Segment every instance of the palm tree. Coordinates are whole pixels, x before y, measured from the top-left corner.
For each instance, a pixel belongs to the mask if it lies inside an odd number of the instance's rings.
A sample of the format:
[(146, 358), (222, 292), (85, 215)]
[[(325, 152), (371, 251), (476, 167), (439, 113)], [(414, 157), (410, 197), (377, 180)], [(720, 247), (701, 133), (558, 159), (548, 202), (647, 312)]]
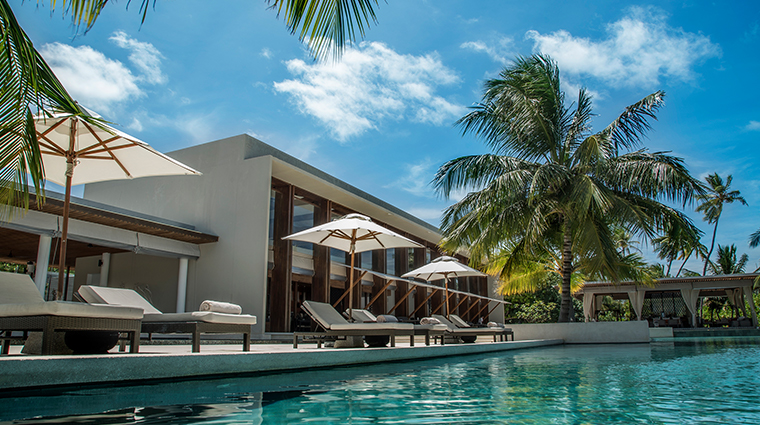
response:
[[(90, 124), (97, 125), (102, 121), (89, 116), (71, 97), (38, 52), (17, 21), (7, 0), (0, 0), (0, 30), (3, 36), (0, 40), (0, 80), (2, 87), (0, 94), (0, 219), (10, 218), (16, 205), (28, 210), (29, 202), (29, 179), (40, 199), (44, 201), (44, 171), (32, 116), (39, 113), (61, 112), (76, 115)], [(363, 37), (367, 26), (376, 22), (375, 8), (379, 0), (265, 0), (269, 7), (277, 11), (277, 16), (282, 15), (289, 30), (307, 44), (316, 58), (338, 57), (347, 41), (354, 40), (357, 32)], [(90, 30), (109, 0), (65, 0), (61, 3), (66, 13), (70, 13), (74, 25)], [(149, 0), (142, 0), (140, 10), (144, 22), (151, 5)], [(57, 1), (51, 0), (50, 9), (55, 9)]]
[(702, 232), (697, 229), (697, 233), (692, 233), (693, 228), (688, 227), (684, 228), (676, 225), (667, 227), (663, 235), (657, 237), (652, 240), (655, 251), (659, 258), (667, 261), (667, 268), (666, 275), (670, 276), (671, 269), (673, 261), (677, 259), (684, 260), (676, 276), (678, 276), (691, 255), (696, 251), (698, 255), (702, 255), (702, 248), (706, 249), (700, 242)]
[(702, 275), (706, 274), (711, 255), (713, 251), (714, 247), (718, 224), (723, 208), (724, 204), (730, 204), (734, 202), (739, 202), (745, 206), (747, 203), (738, 190), (730, 190), (730, 186), (732, 181), (732, 175), (728, 176), (725, 181), (716, 173), (706, 176), (707, 185), (707, 192), (697, 196), (697, 199), (702, 202), (695, 211), (702, 212), (704, 216), (703, 219), (709, 223), (714, 223), (714, 227), (711, 244), (710, 248), (706, 257)]
[(756, 248), (754, 247), (760, 246), (760, 229), (757, 230), (757, 231), (750, 235), (749, 246), (752, 248)]
[(507, 272), (518, 270), (522, 260), (545, 255), (547, 244), (556, 243), (561, 254), (561, 307), (559, 321), (571, 321), (571, 280), (575, 259), (583, 259), (588, 275), (603, 275), (616, 281), (620, 278), (621, 254), (616, 250), (611, 226), (623, 226), (637, 235), (651, 238), (668, 223), (692, 226), (685, 214), (661, 203), (657, 199), (686, 203), (700, 190), (700, 183), (689, 174), (681, 159), (659, 152), (651, 153), (643, 149), (634, 151), (663, 101), (664, 93), (659, 90), (627, 108), (622, 114), (600, 132), (591, 133), (589, 123), (592, 116), (591, 98), (585, 89), (581, 89), (576, 103), (568, 106), (560, 86), (559, 68), (548, 56), (535, 55), (530, 57), (519, 57), (496, 78), (486, 82), (482, 101), (457, 122), (464, 134), (473, 133), (484, 140), (494, 153), (461, 157), (446, 162), (438, 171), (432, 183), (440, 195), (447, 197), (455, 190), (470, 190), (463, 199), (447, 209), (442, 219), (443, 247), (449, 250), (468, 248), (474, 265), (483, 262), (503, 249), (510, 249)]
[(737, 249), (735, 245), (725, 246), (718, 244), (718, 257), (716, 262), (710, 262), (710, 266), (712, 274), (719, 275), (739, 274), (744, 272), (749, 259), (748, 254), (743, 254), (737, 261)]

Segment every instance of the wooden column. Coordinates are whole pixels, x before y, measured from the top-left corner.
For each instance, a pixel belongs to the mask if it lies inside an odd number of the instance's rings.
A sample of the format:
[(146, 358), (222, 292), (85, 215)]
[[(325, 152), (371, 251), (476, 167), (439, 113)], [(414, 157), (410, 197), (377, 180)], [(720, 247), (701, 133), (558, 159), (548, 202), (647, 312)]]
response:
[[(422, 287), (417, 287), (417, 290), (414, 296), (414, 309), (417, 309), (416, 317), (426, 317), (428, 311), (423, 307), (418, 309), (419, 306), (424, 303), (424, 301), (427, 296), (427, 290)], [(426, 264), (426, 248), (415, 248), (413, 256), (413, 268), (415, 269), (420, 267)]]
[[(385, 314), (387, 313), (387, 298), (384, 293), (386, 292), (386, 280), (380, 277), (373, 275), (374, 284), (372, 289), (373, 299), (379, 292), (383, 292), (370, 307), (371, 312), (376, 315)], [(380, 272), (385, 274), (387, 271), (387, 251), (384, 249), (372, 251), (372, 270)]]
[[(442, 305), (444, 300), (444, 296), (445, 290), (441, 290), (436, 292), (431, 299), (431, 305), (432, 309), (435, 309)], [(433, 250), (431, 261), (441, 256), (439, 252)], [(445, 282), (442, 280), (434, 282), (434, 284), (443, 288), (445, 287)], [(442, 309), (439, 309), (437, 314), (441, 314)]]
[[(330, 247), (313, 244), (313, 262), (314, 274), (312, 282), (312, 292), (311, 297), (313, 301), (329, 303), (330, 267)], [(331, 218), (331, 201), (327, 200), (323, 200), (314, 207), (314, 224), (315, 226), (329, 222)]]
[(292, 242), (281, 239), (292, 233), (294, 188), (291, 184), (275, 187), (275, 195), (273, 241), (274, 266), (272, 270), (269, 298), (270, 332), (288, 332), (290, 328), (291, 304), (292, 292), (291, 288), (292, 280)]
[[(395, 248), (395, 275), (399, 277), (408, 272), (409, 270), (409, 254), (407, 248)], [(408, 292), (408, 284), (399, 280), (396, 287), (395, 296), (395, 300), (397, 304)], [(395, 311), (396, 316), (408, 317), (409, 313), (408, 304), (406, 301), (399, 305)]]

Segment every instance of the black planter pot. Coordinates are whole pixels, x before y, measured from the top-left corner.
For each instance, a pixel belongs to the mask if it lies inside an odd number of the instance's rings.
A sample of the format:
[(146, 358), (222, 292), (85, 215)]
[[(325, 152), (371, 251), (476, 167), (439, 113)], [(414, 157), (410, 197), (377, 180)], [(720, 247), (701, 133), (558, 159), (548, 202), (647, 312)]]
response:
[(84, 330), (80, 331), (66, 331), (64, 340), (66, 345), (76, 354), (105, 354), (118, 343), (119, 333), (110, 331), (91, 331)]

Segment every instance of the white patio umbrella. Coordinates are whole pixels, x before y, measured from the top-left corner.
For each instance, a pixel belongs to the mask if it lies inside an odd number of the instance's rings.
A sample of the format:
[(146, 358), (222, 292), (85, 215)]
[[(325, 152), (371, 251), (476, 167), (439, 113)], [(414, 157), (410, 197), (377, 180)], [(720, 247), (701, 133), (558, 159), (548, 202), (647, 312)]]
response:
[(349, 280), (349, 317), (352, 317), (352, 295), (354, 267), (354, 253), (379, 249), (400, 248), (418, 248), (423, 246), (375, 223), (369, 217), (359, 214), (349, 214), (335, 220), (285, 237), (282, 239), (298, 241), (309, 242), (338, 249), (349, 253), (351, 257)]
[(96, 126), (88, 123), (77, 116), (66, 114), (58, 114), (51, 117), (41, 115), (34, 118), (46, 179), (65, 187), (65, 193), (59, 264), (58, 299), (63, 289), (63, 278), (66, 253), (71, 186), (102, 181), (161, 175), (200, 175), (201, 173), (155, 150), (146, 143), (124, 133), (103, 123)]
[(432, 281), (444, 279), (445, 283), (446, 297), (446, 316), (449, 317), (449, 292), (448, 285), (450, 277), (487, 276), (486, 274), (459, 262), (456, 258), (448, 256), (443, 256), (434, 259), (429, 263), (405, 274), (401, 277), (410, 278), (419, 278), (428, 281)]

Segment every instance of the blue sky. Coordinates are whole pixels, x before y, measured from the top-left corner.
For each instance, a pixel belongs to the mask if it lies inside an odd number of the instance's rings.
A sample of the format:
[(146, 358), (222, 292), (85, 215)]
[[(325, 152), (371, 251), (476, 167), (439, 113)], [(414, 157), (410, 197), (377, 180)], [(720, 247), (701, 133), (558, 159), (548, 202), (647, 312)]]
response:
[[(74, 98), (164, 153), (245, 132), (436, 225), (442, 209), (454, 201), (438, 198), (428, 184), (440, 164), (458, 156), (487, 152), (480, 140), (462, 135), (452, 124), (480, 99), (483, 80), (493, 77), (517, 55), (546, 52), (558, 61), (568, 99), (583, 85), (594, 94), (595, 129), (602, 128), (626, 106), (661, 88), (668, 96), (644, 145), (653, 151), (669, 151), (684, 159), (692, 173), (701, 178), (713, 172), (734, 177), (733, 188), (740, 190), (750, 206), (728, 205), (721, 219), (717, 243), (737, 245), (739, 253), (750, 254), (749, 272), (760, 265), (760, 248), (750, 249), (746, 239), (760, 227), (760, 180), (757, 163), (760, 158), (760, 114), (758, 82), (760, 67), (760, 5), (754, 1), (708, 2), (683, 0), (625, 4), (605, 1), (534, 2), (441, 0), (380, 2), (377, 24), (370, 29), (364, 40), (348, 48), (340, 62), (317, 63), (263, 1), (228, 0), (220, 3), (196, 0), (160, 0), (141, 27), (138, 1), (109, 4), (91, 32), (79, 35), (69, 19), (41, 4), (12, 0), (12, 7), (25, 30)], [(708, 235), (702, 240), (708, 246), (712, 228), (689, 206), (685, 210)], [(701, 271), (701, 265), (692, 262), (686, 267)], [(641, 247), (652, 261), (649, 247)]]

